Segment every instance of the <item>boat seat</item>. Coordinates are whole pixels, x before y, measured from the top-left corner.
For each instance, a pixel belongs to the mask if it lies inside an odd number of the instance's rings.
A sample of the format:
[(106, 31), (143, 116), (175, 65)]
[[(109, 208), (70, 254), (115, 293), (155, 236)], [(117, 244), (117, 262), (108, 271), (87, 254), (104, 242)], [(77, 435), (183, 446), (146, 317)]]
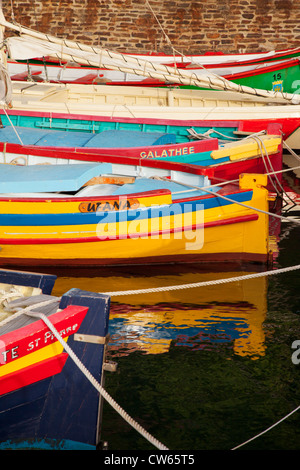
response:
[(157, 145), (174, 144), (176, 143), (176, 138), (175, 134), (151, 132), (146, 132), (126, 130), (107, 130), (93, 135), (91, 139), (86, 143), (85, 147), (99, 147), (104, 148), (127, 147), (140, 147)]
[(143, 147), (147, 146), (173, 144), (177, 142), (175, 134), (171, 134), (154, 132), (148, 132), (125, 130), (109, 130), (94, 134), (78, 131), (69, 131), (20, 127), (13, 128), (8, 125), (0, 129), (0, 141), (9, 143), (20, 144), (20, 138), (24, 145), (35, 145), (49, 147), (86, 147), (91, 148), (100, 147), (104, 148), (127, 147)]

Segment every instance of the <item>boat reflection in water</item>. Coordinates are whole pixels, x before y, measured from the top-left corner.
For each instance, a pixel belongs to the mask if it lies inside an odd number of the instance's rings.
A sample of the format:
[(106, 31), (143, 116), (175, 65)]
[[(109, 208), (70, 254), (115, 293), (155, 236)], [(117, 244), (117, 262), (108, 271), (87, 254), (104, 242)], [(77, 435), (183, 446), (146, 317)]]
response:
[[(78, 272), (76, 278), (72, 278), (72, 285), (82, 289), (87, 289), (97, 292), (122, 292), (161, 287), (165, 287), (166, 291), (125, 295), (112, 295), (111, 300), (109, 352), (115, 357), (126, 356), (136, 351), (146, 354), (160, 354), (168, 352), (171, 342), (176, 346), (186, 347), (192, 350), (196, 350), (217, 348), (220, 343), (229, 345), (236, 355), (250, 357), (255, 359), (265, 354), (265, 337), (263, 326), (267, 309), (267, 276), (221, 284), (174, 290), (167, 290), (168, 286), (191, 284), (251, 274), (250, 270), (219, 271), (214, 271), (206, 272), (193, 265), (172, 265), (167, 267), (163, 266), (120, 268), (92, 272), (91, 270)], [(57, 278), (55, 290), (63, 291), (70, 282), (70, 278), (66, 275)]]

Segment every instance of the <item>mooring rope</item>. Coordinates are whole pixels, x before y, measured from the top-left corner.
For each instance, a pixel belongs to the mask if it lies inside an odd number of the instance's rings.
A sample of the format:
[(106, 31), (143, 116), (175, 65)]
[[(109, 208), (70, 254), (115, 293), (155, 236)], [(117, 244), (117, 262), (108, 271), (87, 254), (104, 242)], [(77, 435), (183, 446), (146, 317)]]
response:
[(245, 280), (274, 275), (294, 271), (300, 269), (300, 264), (292, 266), (289, 267), (281, 268), (274, 270), (266, 271), (239, 276), (229, 277), (229, 278), (198, 282), (186, 284), (176, 285), (164, 287), (154, 287), (146, 289), (142, 289), (122, 291), (103, 292), (103, 293), (112, 297), (116, 296), (131, 295), (147, 294), (159, 292), (179, 290), (192, 288), (203, 287), (234, 282), (244, 281)]
[[(138, 423), (125, 412), (106, 391), (95, 379), (60, 335), (45, 314), (32, 312), (31, 310), (40, 308), (52, 302), (57, 302), (62, 298), (56, 297), (53, 299), (41, 302), (19, 310), (17, 313), (0, 322), (0, 327), (19, 316), (25, 314), (34, 317), (42, 319), (58, 340), (62, 345), (71, 358), (90, 382), (110, 405), (138, 432), (146, 439), (156, 447), (161, 450), (168, 450), (168, 448), (151, 435)], [(218, 284), (232, 282), (283, 273), (300, 269), (300, 265), (297, 265), (288, 267), (241, 276), (231, 277), (226, 279), (222, 279), (182, 285), (159, 288), (141, 289), (133, 291), (104, 293), (104, 294), (112, 296), (152, 293), (162, 291), (184, 289)], [(300, 408), (300, 406), (291, 413), (269, 428), (266, 432), (273, 427), (278, 424)], [(231, 450), (235, 450), (250, 441), (249, 440)], [(255, 437), (258, 437), (264, 433), (261, 433)]]
[(60, 343), (71, 358), (77, 366), (90, 382), (93, 386), (102, 396), (123, 418), (126, 421), (137, 431), (146, 439), (150, 442), (156, 447), (161, 450), (168, 450), (168, 448), (161, 443), (147, 432), (144, 428), (126, 413), (115, 401), (98, 382), (79, 359), (73, 351), (61, 336), (46, 315), (42, 313), (32, 313), (27, 312), (27, 315), (31, 316), (35, 318), (41, 318), (48, 327), (56, 338)]
[[(156, 447), (161, 450), (168, 450), (168, 448), (151, 435), (138, 423), (126, 413), (96, 380), (59, 334), (51, 322), (44, 313), (34, 313), (30, 310), (40, 308), (52, 302), (57, 302), (62, 298), (56, 298), (38, 303), (33, 306), (21, 309), (13, 315), (0, 322), (0, 327), (19, 316), (25, 314), (43, 320), (48, 327), (78, 367), (90, 382), (107, 402), (138, 432), (146, 439)], [(209, 281), (164, 287), (123, 291), (117, 292), (104, 292), (104, 294), (114, 297), (125, 295), (130, 295), (147, 294), (157, 292), (169, 291), (201, 287), (239, 281), (288, 272), (300, 269), (300, 265), (296, 265), (289, 267), (241, 276), (237, 276), (228, 278)], [(251, 441), (265, 433), (274, 427), (299, 409), (300, 406), (279, 421), (263, 432), (234, 448), (231, 450), (236, 450)], [(210, 190), (206, 192), (225, 198), (231, 202), (237, 202)], [(266, 211), (256, 209), (241, 203), (238, 204), (262, 212), (266, 213)], [(281, 218), (291, 220), (285, 217), (277, 216)], [(269, 213), (269, 215), (275, 216), (275, 214)], [(205, 191), (205, 187), (200, 189)], [(262, 147), (260, 152), (263, 154)], [(194, 187), (196, 190), (201, 188)], [(294, 222), (293, 218), (291, 221)]]
[(232, 450), (236, 450), (241, 447), (245, 445), (259, 437), (266, 433), (278, 425), (293, 414), (300, 409), (300, 405), (297, 407), (292, 411), (275, 423), (265, 430), (253, 437), (249, 439), (243, 443), (231, 449)]

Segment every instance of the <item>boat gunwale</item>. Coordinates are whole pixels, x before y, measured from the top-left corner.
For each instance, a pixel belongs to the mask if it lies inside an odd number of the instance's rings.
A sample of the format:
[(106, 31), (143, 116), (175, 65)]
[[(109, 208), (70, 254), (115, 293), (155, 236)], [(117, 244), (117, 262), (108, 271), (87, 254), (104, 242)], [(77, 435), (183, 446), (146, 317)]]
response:
[(281, 61), (280, 64), (276, 63), (268, 64), (264, 66), (250, 70), (239, 72), (235, 72), (222, 75), (224, 78), (233, 80), (243, 78), (251, 77), (254, 75), (261, 75), (267, 73), (272, 73), (270, 72), (281, 70), (299, 65), (300, 65), (300, 60), (297, 56), (297, 58), (286, 60), (288, 61)]
[[(0, 195), (0, 202), (22, 202), (27, 203), (36, 202), (49, 203), (62, 202), (60, 203), (69, 202), (91, 201), (94, 202), (104, 199), (108, 201), (118, 199), (120, 200), (125, 199), (160, 196), (169, 195), (173, 193), (168, 189), (157, 189), (143, 192), (133, 193), (129, 193), (118, 195), (110, 195), (106, 196), (104, 195), (85, 197), (76, 196), (70, 197), (59, 197), (51, 199), (51, 197), (25, 197), (19, 196), (16, 197), (12, 195), (8, 196), (4, 196)], [(237, 182), (235, 190), (233, 189), (234, 183), (229, 183), (221, 188), (219, 194), (225, 196), (238, 194), (247, 192), (248, 191), (252, 191), (252, 188), (246, 188), (240, 189)], [(214, 198), (220, 197), (218, 194), (202, 194), (204, 195), (192, 196), (188, 196), (184, 198), (172, 201), (167, 205), (202, 199)], [(183, 183), (181, 184), (192, 191), (195, 190), (204, 190), (200, 186), (199, 188), (193, 187), (189, 188)], [(212, 186), (207, 186), (205, 190), (209, 191)], [(175, 181), (175, 183), (180, 184), (180, 182)]]

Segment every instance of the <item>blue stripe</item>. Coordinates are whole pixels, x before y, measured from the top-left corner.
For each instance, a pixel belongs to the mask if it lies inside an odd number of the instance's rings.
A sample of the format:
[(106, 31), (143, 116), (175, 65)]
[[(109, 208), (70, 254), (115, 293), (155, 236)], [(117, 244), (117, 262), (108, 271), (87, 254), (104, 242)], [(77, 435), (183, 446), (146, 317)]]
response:
[(229, 157), (225, 157), (217, 159), (213, 159), (211, 156), (212, 151), (205, 152), (193, 153), (192, 154), (168, 157), (158, 157), (154, 160), (173, 162), (194, 164), (195, 165), (205, 166), (216, 165), (227, 161), (231, 161)]
[[(134, 210), (130, 210), (84, 213), (41, 214), (4, 214), (0, 215), (0, 226), (52, 226), (75, 225), (106, 223), (115, 223), (117, 222), (150, 219), (164, 215), (188, 213), (201, 209), (205, 210), (221, 206), (225, 206), (233, 203), (218, 197), (196, 200), (177, 203), (176, 202), (170, 205), (147, 207)], [(238, 202), (250, 201), (252, 196), (252, 191), (246, 191), (246, 192), (230, 195), (230, 198)]]
[(43, 439), (30, 439), (28, 440), (19, 440), (21, 441), (13, 440), (8, 440), (4, 442), (0, 442), (0, 450), (96, 450), (95, 446), (87, 444), (69, 440)]

